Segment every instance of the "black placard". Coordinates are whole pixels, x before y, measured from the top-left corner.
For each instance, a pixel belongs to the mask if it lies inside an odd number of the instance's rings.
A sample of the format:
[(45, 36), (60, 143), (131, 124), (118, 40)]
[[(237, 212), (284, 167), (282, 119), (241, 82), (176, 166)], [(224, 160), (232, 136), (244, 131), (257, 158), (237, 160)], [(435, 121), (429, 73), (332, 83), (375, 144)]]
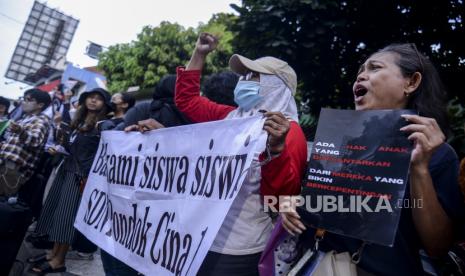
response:
[(398, 129), (408, 124), (401, 114), (415, 114), (410, 110), (386, 110), (364, 111), (322, 109), (319, 120), (315, 139), (313, 143), (306, 179), (303, 183), (302, 195), (305, 200), (305, 205), (299, 207), (298, 211), (304, 222), (313, 227), (326, 229), (327, 231), (383, 245), (392, 246), (400, 217), (400, 213), (406, 185), (412, 147), (412, 143), (407, 139), (408, 135)]

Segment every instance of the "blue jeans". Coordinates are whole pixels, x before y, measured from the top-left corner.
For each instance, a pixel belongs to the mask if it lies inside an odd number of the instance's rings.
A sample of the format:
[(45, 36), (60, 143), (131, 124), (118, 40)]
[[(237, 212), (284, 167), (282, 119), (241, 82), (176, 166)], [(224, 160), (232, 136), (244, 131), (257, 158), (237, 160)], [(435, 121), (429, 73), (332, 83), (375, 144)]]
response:
[(103, 266), (105, 273), (106, 276), (135, 276), (140, 274), (138, 272), (116, 258), (102, 250), (101, 251), (101, 258)]

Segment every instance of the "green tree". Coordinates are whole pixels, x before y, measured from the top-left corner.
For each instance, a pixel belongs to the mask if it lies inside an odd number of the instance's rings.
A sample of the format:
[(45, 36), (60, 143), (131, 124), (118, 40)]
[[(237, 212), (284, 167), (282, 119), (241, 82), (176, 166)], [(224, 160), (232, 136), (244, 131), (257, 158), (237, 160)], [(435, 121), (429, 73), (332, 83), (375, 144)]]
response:
[(198, 32), (207, 32), (213, 34), (219, 38), (219, 43), (216, 51), (207, 57), (207, 62), (205, 70), (207, 73), (216, 72), (223, 70), (228, 68), (228, 63), (230, 56), (234, 53), (232, 44), (236, 34), (232, 30), (232, 26), (234, 26), (237, 20), (237, 16), (232, 14), (218, 13), (219, 14), (214, 14), (207, 24), (200, 24), (198, 28)]
[(371, 53), (391, 43), (398, 42), (414, 42), (422, 52), (429, 56), (437, 66), (452, 98), (456, 95), (461, 102), (465, 102), (465, 93), (460, 81), (465, 72), (465, 40), (459, 37), (465, 37), (465, 28), (462, 21), (465, 14), (465, 6), (462, 0), (451, 0), (430, 2), (407, 0), (380, 0), (376, 1), (356, 0), (347, 0), (343, 1), (333, 0), (320, 1), (316, 0), (291, 0), (287, 1), (269, 0), (242, 0), (242, 6), (231, 5), (240, 14), (234, 29), (238, 33), (233, 45), (243, 53), (253, 58), (266, 55), (277, 56), (289, 62), (295, 69), (301, 82), (302, 99), (309, 99), (312, 112), (317, 115), (322, 107), (351, 107), (353, 100), (351, 87), (360, 63)]
[(429, 56), (438, 69), (451, 98), (457, 97), (459, 103), (465, 103), (465, 93), (461, 82), (465, 72), (465, 38), (465, 28), (464, 24), (465, 6), (462, 0), (434, 1), (430, 2), (409, 0), (379, 0), (375, 1), (359, 0), (291, 0), (287, 1), (271, 0), (243, 0), (241, 6), (231, 5), (240, 14), (233, 28), (237, 35), (233, 42), (236, 49), (245, 55), (252, 58), (268, 55), (276, 56), (285, 60), (296, 70), (300, 84), (298, 89), (303, 102), (309, 100), (310, 112), (314, 115), (318, 115), (322, 107), (351, 108), (353, 104), (352, 85), (359, 66), (368, 55), (390, 43), (403, 42), (413, 42), (418, 46), (419, 50)]
[(193, 44), (196, 38), (196, 31), (192, 28), (186, 29), (178, 24), (174, 24), (167, 22), (163, 22), (157, 27), (153, 28), (149, 26), (145, 26), (137, 36), (137, 40), (127, 43), (119, 44), (109, 47), (108, 51), (101, 54), (98, 65), (106, 74), (110, 91), (119, 91), (124, 90), (131, 86), (139, 86), (143, 88), (154, 86), (163, 76), (169, 73), (174, 73), (176, 67), (185, 63), (193, 49)]
[(233, 15), (223, 14), (215, 14), (207, 24), (202, 24), (197, 28), (185, 28), (180, 25), (175, 23), (163, 22), (157, 27), (145, 26), (137, 36), (136, 40), (129, 43), (124, 43), (110, 46), (108, 50), (100, 55), (98, 67), (104, 71), (108, 81), (108, 89), (113, 92), (126, 90), (129, 86), (140, 86), (142, 89), (155, 86), (162, 76), (169, 74), (174, 74), (176, 67), (187, 63), (192, 53), (199, 31), (208, 31), (217, 34), (220, 38), (219, 48), (207, 61), (205, 68), (206, 73), (216, 72), (227, 67), (227, 59), (224, 57), (229, 57), (233, 51), (231, 44), (233, 33), (227, 29), (235, 18)]

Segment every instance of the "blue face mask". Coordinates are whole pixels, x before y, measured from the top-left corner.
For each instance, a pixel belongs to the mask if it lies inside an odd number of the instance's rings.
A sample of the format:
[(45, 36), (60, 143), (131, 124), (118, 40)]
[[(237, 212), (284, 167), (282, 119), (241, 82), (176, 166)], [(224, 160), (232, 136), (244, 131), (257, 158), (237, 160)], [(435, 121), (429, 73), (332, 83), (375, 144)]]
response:
[(262, 100), (262, 96), (259, 95), (260, 85), (258, 82), (252, 81), (239, 81), (236, 86), (234, 92), (234, 100), (238, 105), (238, 106), (246, 111), (248, 111), (252, 108)]

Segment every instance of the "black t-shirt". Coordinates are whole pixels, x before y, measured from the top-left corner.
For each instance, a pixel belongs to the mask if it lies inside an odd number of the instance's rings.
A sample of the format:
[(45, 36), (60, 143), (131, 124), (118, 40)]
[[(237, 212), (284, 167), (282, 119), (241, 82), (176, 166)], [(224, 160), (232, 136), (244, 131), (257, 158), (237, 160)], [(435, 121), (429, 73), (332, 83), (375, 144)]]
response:
[[(412, 209), (408, 208), (402, 208), (399, 225), (393, 247), (389, 247), (372, 244), (366, 244), (363, 250), (359, 266), (368, 272), (378, 275), (423, 275), (423, 271), (420, 259), (419, 252), (422, 246), (419, 235), (416, 231), (412, 216)], [(429, 165), (429, 169), (437, 195), (441, 205), (451, 220), (457, 224), (462, 221), (465, 216), (465, 207), (462, 194), (459, 187), (458, 180), (458, 167), (459, 165), (457, 155), (450, 145), (444, 143), (434, 153)], [(361, 247), (362, 241), (356, 239), (345, 237), (331, 233), (326, 233), (322, 242), (320, 242), (320, 248), (324, 251), (335, 250), (338, 252), (347, 252), (354, 253)], [(314, 231), (308, 231), (303, 238), (309, 241), (313, 240)], [(407, 183), (405, 195), (406, 199), (410, 198), (410, 190), (409, 183)]]

